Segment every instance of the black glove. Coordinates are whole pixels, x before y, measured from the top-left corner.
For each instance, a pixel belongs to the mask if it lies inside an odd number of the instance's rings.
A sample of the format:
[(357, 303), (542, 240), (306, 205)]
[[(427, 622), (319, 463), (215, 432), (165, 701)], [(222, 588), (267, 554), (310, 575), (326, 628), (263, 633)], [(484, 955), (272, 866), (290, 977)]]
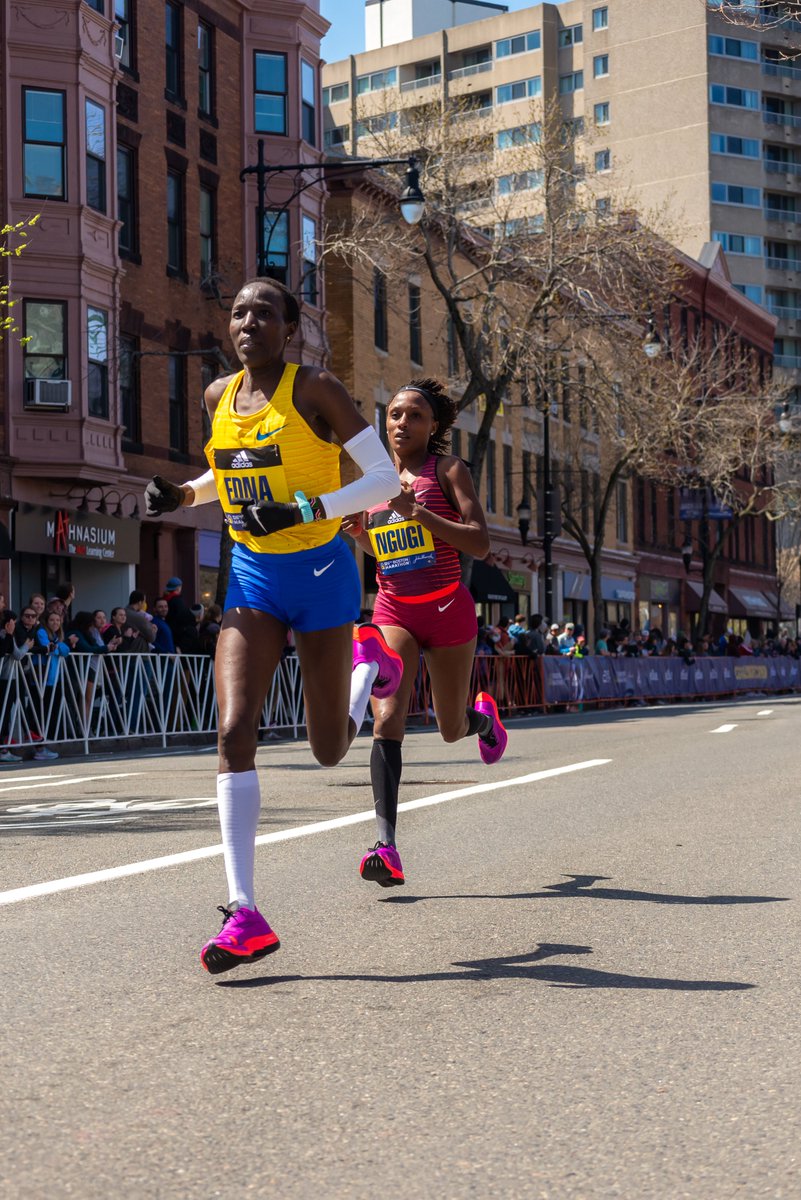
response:
[(254, 502), (242, 502), (241, 513), (243, 525), (239, 526), (238, 521), (236, 527), (243, 528), (253, 535), (259, 537), (268, 535), (302, 522), (302, 515), (298, 504), (269, 501), (258, 501)]
[(146, 516), (153, 517), (177, 510), (181, 506), (184, 496), (183, 489), (159, 476), (155, 476), (148, 484), (145, 491)]

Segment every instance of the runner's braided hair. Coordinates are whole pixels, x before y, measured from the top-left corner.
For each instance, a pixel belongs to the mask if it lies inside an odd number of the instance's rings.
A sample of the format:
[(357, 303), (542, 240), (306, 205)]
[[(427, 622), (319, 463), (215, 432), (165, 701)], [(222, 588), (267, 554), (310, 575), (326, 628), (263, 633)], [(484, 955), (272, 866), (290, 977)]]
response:
[(450, 439), (448, 434), (458, 415), (457, 403), (451, 398), (443, 384), (435, 378), (428, 377), (412, 380), (397, 391), (412, 390), (417, 392), (425, 399), (432, 409), (438, 426), (435, 432), (430, 437), (428, 445), (429, 452), (438, 455), (447, 455), (450, 451)]

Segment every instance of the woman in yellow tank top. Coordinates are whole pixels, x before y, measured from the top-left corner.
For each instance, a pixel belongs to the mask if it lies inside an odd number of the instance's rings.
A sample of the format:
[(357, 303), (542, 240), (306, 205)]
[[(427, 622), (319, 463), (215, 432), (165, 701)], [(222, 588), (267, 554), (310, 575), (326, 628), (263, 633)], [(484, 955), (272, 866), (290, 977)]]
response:
[[(255, 762), (260, 712), (291, 627), (294, 634), (303, 682), (307, 732), (312, 752), (322, 765), (338, 764), (362, 723), (369, 695), (390, 695), (399, 685), (403, 665), (374, 626), (353, 627), (360, 605), (360, 587), (354, 557), (337, 533), (343, 516), (394, 496), (398, 487), (396, 472), (375, 431), (367, 426), (342, 384), (324, 369), (284, 363), (285, 348), (297, 329), (300, 315), (296, 299), (280, 283), (264, 278), (246, 282), (233, 303), (229, 331), (242, 371), (212, 383), (204, 395), (213, 430), (206, 451), (211, 470), (204, 476), (179, 486), (156, 476), (146, 488), (147, 515), (156, 517), (179, 507), (219, 499), (234, 543), (230, 584), (215, 659), (219, 738), (218, 800), (229, 894), (222, 930), (201, 949), (202, 966), (216, 974), (279, 949), (279, 939), (256, 907), (254, 895), (254, 855), (261, 798)], [(362, 470), (362, 478), (340, 487), (339, 450), (335, 437)]]

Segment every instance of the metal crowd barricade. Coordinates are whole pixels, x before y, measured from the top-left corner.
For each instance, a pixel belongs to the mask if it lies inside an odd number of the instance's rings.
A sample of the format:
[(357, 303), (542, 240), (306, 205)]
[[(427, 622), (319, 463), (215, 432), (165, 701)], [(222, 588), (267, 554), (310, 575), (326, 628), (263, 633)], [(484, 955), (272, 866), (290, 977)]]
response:
[[(82, 743), (85, 754), (99, 743), (131, 739), (157, 742), (166, 748), (170, 739), (193, 734), (214, 734), (218, 725), (213, 660), (206, 655), (114, 654), (99, 655), (73, 653), (60, 658), (27, 655), (19, 661), (6, 657), (0, 685), (0, 748), (14, 751), (43, 742), (50, 747)], [(295, 655), (282, 658), (263, 706), (259, 729), (284, 731), (296, 738), (305, 721), (299, 664)]]

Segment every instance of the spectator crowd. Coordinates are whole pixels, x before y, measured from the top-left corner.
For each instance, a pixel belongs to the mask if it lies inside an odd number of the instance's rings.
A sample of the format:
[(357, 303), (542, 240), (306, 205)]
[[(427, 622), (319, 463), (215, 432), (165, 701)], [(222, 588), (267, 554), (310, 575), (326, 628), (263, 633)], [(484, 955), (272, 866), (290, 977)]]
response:
[[(18, 614), (6, 606), (6, 598), (0, 594), (0, 678), (4, 683), (0, 745), (0, 763), (21, 762), (21, 756), (9, 748), (10, 707), (7, 684), (15, 661), (32, 677), (35, 673), (45, 712), (52, 710), (52, 698), (63, 665), (73, 653), (92, 655), (85, 705), (90, 713), (99, 657), (135, 654), (198, 655), (214, 657), (223, 614), (219, 605), (188, 605), (182, 597), (182, 580), (174, 576), (167, 581), (164, 591), (149, 611), (145, 594), (137, 589), (130, 593), (127, 604), (115, 607), (108, 614), (102, 608), (91, 611), (76, 608), (73, 584), (60, 584), (51, 598), (34, 592)], [(40, 761), (58, 758), (58, 753), (46, 745), (47, 728), (30, 734), (36, 745), (33, 758)]]

